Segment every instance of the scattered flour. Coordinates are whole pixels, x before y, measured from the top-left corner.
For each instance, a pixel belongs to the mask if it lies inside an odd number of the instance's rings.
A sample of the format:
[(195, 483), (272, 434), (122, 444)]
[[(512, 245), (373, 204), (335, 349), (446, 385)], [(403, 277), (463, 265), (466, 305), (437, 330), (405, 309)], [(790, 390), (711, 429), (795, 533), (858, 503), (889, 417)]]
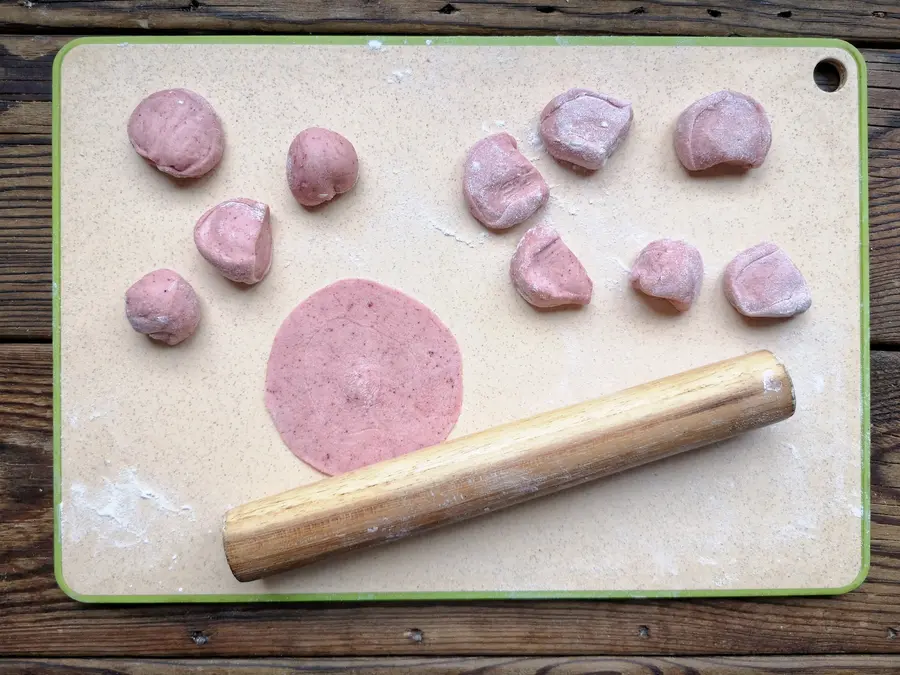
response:
[(615, 264), (624, 271), (630, 274), (630, 269), (620, 258), (613, 256), (607, 256), (607, 259)]
[(412, 70), (409, 68), (405, 68), (403, 69), (395, 70), (386, 78), (388, 82), (397, 84), (401, 82), (406, 78), (412, 76)]
[(578, 215), (579, 210), (572, 202), (567, 201), (555, 194), (551, 193), (550, 198), (550, 202), (555, 204), (564, 210), (570, 215)]
[(497, 129), (504, 129), (506, 126), (506, 122), (503, 120), (495, 120), (492, 122), (482, 122), (481, 127), (482, 131), (486, 133), (497, 133)]
[(449, 228), (444, 227), (431, 221), (430, 226), (444, 236), (450, 238), (471, 248), (475, 248), (483, 244), (486, 240), (488, 236), (486, 232), (482, 232), (476, 239), (468, 239), (460, 235), (455, 231)]
[(782, 383), (777, 379), (774, 372), (770, 370), (766, 370), (763, 374), (763, 388), (765, 392), (779, 392), (782, 388)]
[[(78, 482), (71, 483), (68, 500), (60, 505), (62, 532), (68, 541), (78, 543), (93, 533), (98, 545), (102, 543), (118, 548), (125, 548), (149, 542), (148, 532), (166, 529), (176, 530), (180, 519), (195, 520), (191, 505), (176, 505), (164, 494), (139, 479), (134, 468), (128, 468), (121, 471), (114, 481), (104, 477), (101, 486), (94, 487)], [(171, 527), (161, 528), (157, 523), (161, 520), (170, 521)]]

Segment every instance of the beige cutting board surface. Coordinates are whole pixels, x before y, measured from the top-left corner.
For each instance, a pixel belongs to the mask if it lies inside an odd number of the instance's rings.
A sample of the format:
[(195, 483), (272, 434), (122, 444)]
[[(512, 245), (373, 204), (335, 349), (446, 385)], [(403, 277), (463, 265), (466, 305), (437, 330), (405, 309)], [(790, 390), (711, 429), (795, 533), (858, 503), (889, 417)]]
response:
[[(838, 588), (852, 583), (862, 568), (860, 222), (857, 66), (849, 52), (831, 47), (563, 46), (389, 46), (363, 40), (360, 45), (216, 44), (86, 44), (75, 47), (62, 61), (61, 178), (61, 560), (64, 583), (79, 595), (135, 595), (485, 591), (656, 591)], [(221, 523), (227, 508), (321, 478), (284, 447), (263, 405), (265, 367), (274, 333), (291, 309), (315, 290), (344, 277), (367, 277), (397, 288), (428, 304), (456, 335), (464, 358), (464, 406), (453, 437), (759, 348), (771, 349), (783, 359), (794, 379), (798, 404), (795, 417), (775, 427), (457, 526), (263, 581), (240, 584), (230, 575), (222, 550)], [(536, 312), (516, 295), (508, 279), (508, 262), (525, 225), (501, 235), (487, 232), (467, 212), (461, 194), (462, 160), (470, 144), (501, 129), (513, 134), (551, 186), (551, 201), (528, 224), (553, 223), (594, 279), (594, 301), (582, 311)], [(205, 95), (223, 119), (228, 141), (224, 159), (212, 176), (180, 185), (148, 165), (130, 148), (125, 129), (130, 110), (149, 92), (183, 86)], [(770, 114), (774, 143), (763, 168), (745, 174), (701, 179), (684, 173), (672, 149), (672, 128), (679, 112), (696, 99), (726, 87), (759, 99)], [(537, 114), (554, 95), (580, 85), (631, 99), (636, 117), (630, 136), (604, 169), (591, 177), (577, 176), (549, 159), (536, 136)], [(237, 195), (265, 201), (272, 208), (275, 246), (272, 273), (255, 288), (240, 289), (217, 274), (195, 251), (192, 226), (206, 207)], [(813, 290), (813, 309), (789, 322), (747, 321), (731, 309), (721, 292), (721, 273), (733, 254), (766, 239), (782, 245), (800, 267)], [(351, 193), (315, 213), (294, 203), (284, 177), (285, 153), (295, 133), (314, 124), (336, 129), (353, 141), (361, 161), (360, 181)], [(144, 273), (164, 265), (183, 273), (202, 298), (203, 320), (195, 337), (176, 348), (161, 347), (132, 331), (124, 315), (123, 291)], [(686, 238), (700, 249), (706, 266), (703, 293), (688, 314), (674, 315), (630, 290), (626, 270), (644, 245), (659, 237)], [(847, 83), (834, 94), (816, 88), (812, 68), (826, 56), (847, 68)]]

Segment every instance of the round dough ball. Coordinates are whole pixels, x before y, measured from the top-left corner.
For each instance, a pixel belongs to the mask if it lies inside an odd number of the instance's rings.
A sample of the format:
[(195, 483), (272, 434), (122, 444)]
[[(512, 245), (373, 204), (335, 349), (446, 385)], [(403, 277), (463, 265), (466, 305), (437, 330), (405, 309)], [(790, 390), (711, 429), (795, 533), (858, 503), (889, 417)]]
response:
[(267, 364), (265, 404), (283, 441), (298, 458), (331, 476), (443, 442), (457, 421), (462, 404), (462, 362), (459, 347), (451, 332), (427, 307), (401, 292), (365, 279), (344, 279), (315, 292), (294, 309), (278, 329)]
[(235, 198), (221, 203), (208, 209), (197, 222), (194, 231), (194, 241), (201, 255), (229, 280), (246, 284), (254, 284), (262, 280), (270, 268), (272, 257), (272, 237), (268, 205), (261, 202), (242, 198)]
[(309, 207), (318, 205), (331, 200), (337, 195), (349, 191), (356, 183), (358, 176), (358, 157), (352, 144), (343, 136), (327, 129), (314, 127), (300, 132), (293, 140), (289, 148), (286, 168), (287, 182), (294, 197), (301, 205)]
[(662, 239), (650, 243), (639, 254), (632, 268), (630, 275), (632, 286), (647, 295), (667, 300), (679, 311), (687, 311), (699, 295), (703, 277), (703, 265), (701, 255), (695, 247), (685, 241), (666, 239)]
[(209, 102), (198, 94), (186, 89), (171, 89), (155, 92), (140, 102), (131, 115), (128, 125), (128, 134), (132, 145), (137, 152), (163, 172), (176, 177), (191, 178), (202, 176), (217, 166), (222, 157), (224, 149), (224, 132), (219, 118)]
[(153, 339), (172, 345), (178, 344), (194, 333), (200, 321), (200, 305), (198, 297), (190, 284), (177, 273), (169, 269), (158, 269), (146, 275), (133, 284), (126, 292), (126, 316), (135, 331), (146, 334)]
[(592, 282), (582, 264), (574, 254), (563, 242), (558, 232), (550, 226), (538, 225), (529, 229), (519, 242), (510, 265), (510, 275), (517, 292), (534, 307), (546, 308), (570, 305), (587, 305), (592, 298)]
[(633, 118), (633, 112), (630, 102), (583, 88), (574, 88), (556, 97), (541, 112), (540, 135), (549, 154), (555, 158), (591, 170), (600, 169), (629, 133)]
[(737, 92), (723, 90), (710, 95), (694, 103), (682, 112), (677, 122), (675, 134), (675, 147), (678, 158), (688, 171), (704, 170), (722, 164), (748, 169), (758, 167), (763, 164), (772, 140), (771, 126), (763, 108), (755, 99)]
[(549, 200), (549, 188), (538, 170), (518, 151), (516, 139), (504, 132), (489, 136), (475, 143), (469, 151), (464, 164), (464, 195), (471, 214), (480, 222), (490, 229), (499, 230), (507, 229), (526, 220)]
[(764, 242), (740, 252), (726, 267), (724, 275), (724, 288), (726, 297), (739, 313), (751, 317), (786, 318), (807, 311), (812, 304), (811, 294), (805, 278), (786, 253), (773, 243)]

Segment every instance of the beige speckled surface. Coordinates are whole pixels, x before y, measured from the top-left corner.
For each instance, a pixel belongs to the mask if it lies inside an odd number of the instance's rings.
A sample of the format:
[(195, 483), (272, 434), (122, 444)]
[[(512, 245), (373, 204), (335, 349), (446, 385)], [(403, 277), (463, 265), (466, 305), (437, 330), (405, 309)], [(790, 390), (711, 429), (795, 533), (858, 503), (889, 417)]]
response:
[[(854, 60), (840, 49), (717, 47), (396, 47), (284, 45), (81, 45), (67, 54), (62, 67), (61, 293), (62, 565), (64, 580), (77, 593), (113, 595), (415, 591), (764, 589), (840, 587), (857, 577), (861, 561), (858, 95)], [(433, 309), (455, 334), (463, 351), (465, 399), (455, 436), (761, 347), (777, 352), (794, 377), (799, 408), (794, 418), (773, 428), (448, 529), (265, 581), (240, 584), (229, 575), (219, 530), (226, 508), (318, 478), (283, 446), (263, 406), (265, 366), (273, 335), (288, 312), (308, 294), (335, 279), (364, 276), (408, 292)], [(221, 166), (207, 178), (184, 187), (145, 164), (129, 146), (124, 126), (134, 105), (150, 91), (185, 86), (206, 96), (222, 117), (228, 142)], [(692, 101), (722, 87), (746, 92), (761, 101), (771, 115), (774, 143), (764, 167), (743, 176), (695, 179), (684, 174), (672, 148), (672, 128), (679, 112)], [(513, 134), (551, 186), (551, 201), (535, 218), (505, 234), (490, 234), (467, 213), (461, 193), (462, 159), (472, 142), (501, 128)], [(632, 100), (636, 118), (629, 138), (599, 174), (583, 178), (556, 165), (537, 144), (536, 119), (547, 100), (571, 86), (593, 87)], [(242, 289), (224, 279), (196, 253), (191, 228), (205, 208), (236, 195), (264, 201), (271, 205), (275, 247), (272, 271), (259, 286)], [(782, 245), (807, 277), (815, 300), (811, 311), (788, 322), (749, 323), (732, 311), (722, 292), (720, 274), (733, 254), (766, 238)], [(507, 277), (509, 258), (528, 224), (552, 222), (594, 279), (594, 302), (582, 311), (537, 313), (517, 296)], [(294, 202), (285, 183), (284, 162), (292, 136), (311, 124), (332, 127), (354, 142), (361, 164), (359, 185), (325, 209), (307, 213)], [(192, 283), (203, 301), (203, 319), (196, 335), (177, 348), (159, 347), (131, 330), (124, 316), (123, 292), (142, 273), (169, 265)], [(661, 311), (630, 289), (625, 269), (647, 242), (664, 236), (686, 238), (700, 248), (707, 270), (700, 299), (684, 316)], [(832, 95), (813, 85), (812, 68), (823, 55), (840, 60), (850, 72), (846, 86)]]

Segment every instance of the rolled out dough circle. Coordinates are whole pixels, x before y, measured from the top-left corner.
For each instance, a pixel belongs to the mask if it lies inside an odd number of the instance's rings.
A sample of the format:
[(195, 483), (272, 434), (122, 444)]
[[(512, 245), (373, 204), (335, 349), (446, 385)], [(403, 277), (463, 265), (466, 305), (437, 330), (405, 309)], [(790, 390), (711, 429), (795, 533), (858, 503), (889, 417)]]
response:
[(365, 279), (344, 279), (313, 293), (290, 313), (277, 332), (268, 362), (265, 400), (267, 408), (283, 441), (297, 457), (326, 474), (336, 475), (444, 441), (459, 417), (462, 401), (462, 362), (459, 346), (449, 330), (428, 307), (398, 291)]

